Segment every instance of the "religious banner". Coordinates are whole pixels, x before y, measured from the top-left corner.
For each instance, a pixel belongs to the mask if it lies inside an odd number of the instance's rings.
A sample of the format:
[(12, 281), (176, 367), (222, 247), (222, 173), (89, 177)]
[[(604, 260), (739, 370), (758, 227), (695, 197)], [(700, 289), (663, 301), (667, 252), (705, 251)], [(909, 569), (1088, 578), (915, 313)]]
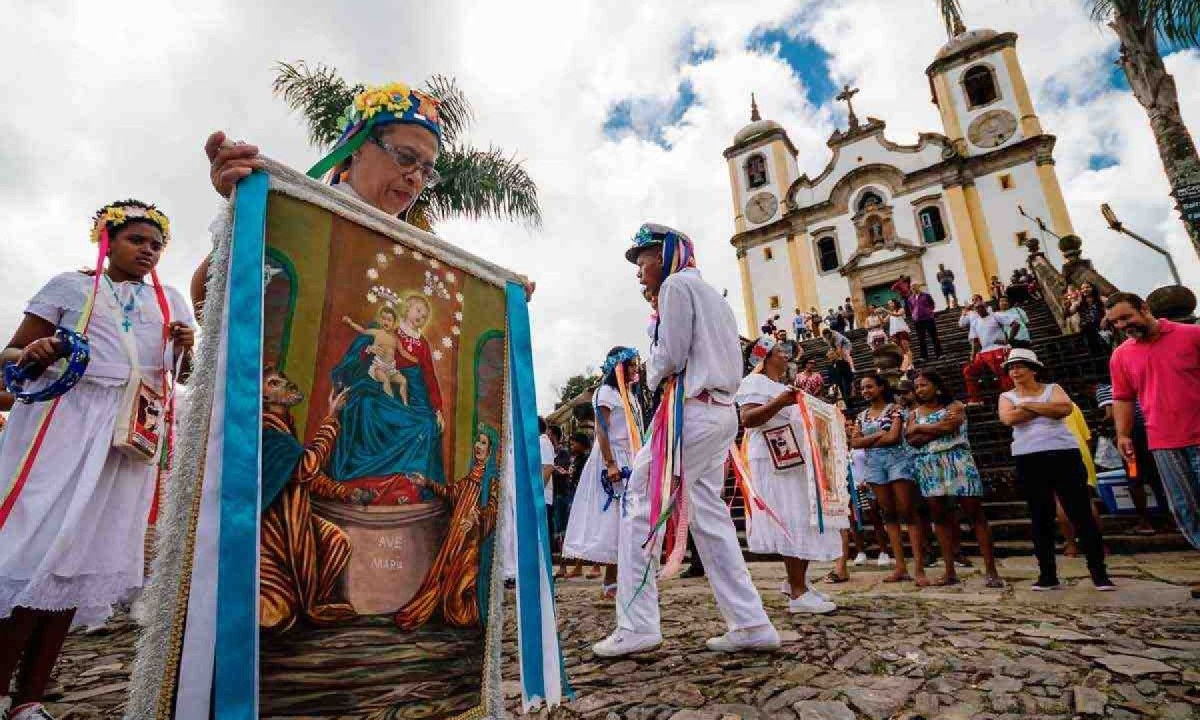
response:
[(147, 598), (153, 619), (140, 642), (126, 718), (196, 719), (304, 716), (466, 718), (503, 716), (500, 670), (504, 591), (501, 532), (514, 534), (519, 656), (524, 706), (558, 702), (566, 690), (557, 638), (542, 491), (527, 309), (522, 278), (364, 205), (348, 195), (269, 161), (267, 169), (240, 182), (230, 216), (218, 223), (197, 368), (184, 418)]
[(839, 408), (805, 393), (797, 393), (797, 403), (806, 432), (811, 476), (817, 492), (810, 494), (810, 516), (813, 524), (823, 531), (827, 528), (844, 529), (849, 527), (850, 512), (847, 479), (849, 468), (849, 450), (846, 436), (844, 416)]

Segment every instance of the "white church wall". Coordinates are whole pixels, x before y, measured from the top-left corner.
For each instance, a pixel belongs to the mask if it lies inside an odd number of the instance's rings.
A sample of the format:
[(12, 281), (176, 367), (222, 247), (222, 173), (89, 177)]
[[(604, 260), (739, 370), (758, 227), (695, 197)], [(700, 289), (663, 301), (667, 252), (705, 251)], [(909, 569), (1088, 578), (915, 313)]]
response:
[[(753, 290), (755, 307), (758, 317), (751, 319), (754, 331), (769, 317), (779, 313), (784, 321), (790, 321), (796, 305), (796, 299), (791, 277), (785, 239), (780, 238), (748, 250), (747, 258), (753, 283)], [(771, 308), (771, 297), (779, 298), (779, 306), (776, 310)], [(771, 251), (771, 260), (766, 259), (766, 249)]]
[(954, 273), (956, 294), (961, 303), (968, 300), (970, 294), (965, 265), (962, 258), (961, 247), (955, 242), (947, 242), (927, 246), (927, 251), (922, 257), (922, 266), (924, 270), (928, 291), (935, 301), (937, 309), (941, 309), (947, 306), (937, 279), (940, 264), (944, 264), (946, 268)]
[[(778, 201), (778, 208), (774, 216), (761, 223), (752, 222), (749, 218), (745, 218), (747, 229), (753, 229), (778, 220), (784, 211), (784, 196), (787, 190), (800, 174), (796, 160), (780, 141), (776, 140), (744, 152), (734, 159), (737, 176), (737, 190), (738, 213), (744, 217), (746, 205), (751, 197), (765, 191), (773, 194)], [(767, 184), (750, 189), (746, 169), (746, 162), (754, 154), (761, 154), (765, 161)], [(779, 178), (776, 145), (783, 149), (785, 184), (781, 187), (778, 181)]]
[[(1026, 249), (1018, 245), (1017, 233), (1024, 232), (1028, 237), (1040, 238), (1040, 233), (1035, 224), (1020, 214), (1019, 205), (1032, 217), (1040, 217), (1049, 222), (1050, 216), (1034, 163), (1025, 164), (976, 178), (976, 184), (995, 252), (1002, 282), (1006, 283), (1014, 269), (1025, 266), (1028, 253)], [(1061, 266), (1061, 257), (1057, 249), (1057, 241), (1049, 237), (1047, 241), (1040, 245), (1056, 268)], [(1001, 184), (1001, 176), (1009, 176), (1011, 189), (1004, 189)]]
[[(952, 101), (957, 116), (962, 124), (962, 131), (967, 137), (970, 124), (977, 116), (992, 110), (1000, 108), (1010, 111), (1018, 120), (1017, 129), (1009, 139), (995, 147), (1000, 148), (1020, 141), (1024, 137), (1020, 130), (1019, 119), (1021, 114), (1017, 104), (1014, 87), (1001, 53), (998, 51), (979, 60), (959, 66), (949, 72), (948, 77)], [(981, 63), (992, 69), (999, 95), (998, 99), (986, 105), (968, 109), (968, 101), (962, 81), (965, 72)], [(997, 148), (980, 148), (970, 143), (968, 138), (968, 154), (977, 155), (992, 151)]]
[(797, 204), (806, 205), (827, 199), (835, 185), (848, 173), (860, 167), (875, 164), (882, 164), (894, 166), (906, 174), (941, 162), (941, 146), (929, 144), (919, 152), (909, 152), (892, 150), (881, 144), (879, 135), (871, 135), (840, 148), (833, 171), (816, 186), (806, 193), (798, 193)]

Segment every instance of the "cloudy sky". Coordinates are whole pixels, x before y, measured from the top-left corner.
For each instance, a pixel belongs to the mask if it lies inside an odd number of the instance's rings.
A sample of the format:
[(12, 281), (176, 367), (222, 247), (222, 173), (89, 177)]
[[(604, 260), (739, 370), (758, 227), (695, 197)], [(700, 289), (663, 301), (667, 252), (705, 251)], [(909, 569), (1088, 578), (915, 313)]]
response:
[[(0, 213), (0, 333), (16, 327), (25, 300), (53, 273), (88, 263), (87, 222), (95, 207), (130, 195), (158, 203), (172, 218), (175, 239), (162, 267), (165, 280), (182, 288), (209, 245), (206, 229), (216, 206), (201, 145), (208, 132), (219, 127), (303, 171), (319, 156), (306, 142), (304, 126), (269, 91), (275, 61), (302, 59), (336, 65), (349, 79), (372, 83), (401, 79), (416, 83), (435, 72), (456, 76), (477, 108), (473, 142), (498, 145), (523, 158), (538, 184), (546, 223), (539, 232), (501, 223), (446, 222), (438, 230), (446, 239), (538, 280), (533, 316), (540, 406), (548, 410), (563, 379), (598, 363), (612, 344), (645, 344), (646, 310), (631, 269), (620, 254), (644, 219), (676, 225), (695, 238), (701, 270), (741, 308), (727, 172), (721, 153), (749, 116), (749, 94), (755, 91), (764, 116), (782, 123), (798, 149), (801, 170), (816, 175), (830, 159), (824, 140), (845, 117), (831, 96), (846, 81), (860, 87), (856, 109), (887, 121), (890, 140), (913, 143), (917, 132), (942, 130), (922, 71), (946, 39), (933, 0), (810, 0), (606, 2), (279, 2), (0, 2), (0, 63), (9, 70), (0, 75)], [(1058, 136), (1057, 169), (1088, 257), (1117, 285), (1145, 292), (1168, 280), (1162, 261), (1105, 228), (1097, 207), (1108, 200), (1128, 225), (1170, 246), (1189, 286), (1200, 282), (1200, 266), (1171, 210), (1167, 184), (1144, 115), (1113, 64), (1118, 48), (1111, 32), (1090, 22), (1082, 3), (1062, 0), (963, 0), (967, 25), (1019, 33), (1018, 51), (1044, 128)], [(1188, 50), (1168, 56), (1192, 131), (1200, 124), (1200, 53)]]

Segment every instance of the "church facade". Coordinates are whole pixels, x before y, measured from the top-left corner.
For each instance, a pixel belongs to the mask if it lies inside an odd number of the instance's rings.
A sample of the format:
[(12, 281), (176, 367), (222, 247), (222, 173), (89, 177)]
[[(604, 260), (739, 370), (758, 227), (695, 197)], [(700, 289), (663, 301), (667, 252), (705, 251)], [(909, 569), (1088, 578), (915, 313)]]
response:
[[(837, 97), (849, 104), (849, 127), (834, 132), (827, 143), (833, 154), (823, 171), (813, 179), (799, 172), (796, 149), (779, 123), (762, 119), (752, 102), (752, 122), (739, 131), (726, 151), (735, 216), (734, 245), (739, 263), (746, 317), (751, 337), (765, 318), (779, 315), (788, 321), (797, 309), (825, 311), (850, 299), (859, 310), (889, 300), (891, 284), (903, 274), (927, 285), (940, 306), (943, 302), (936, 278), (940, 265), (954, 272), (958, 297), (965, 302), (973, 292), (987, 296), (991, 277), (1005, 281), (1028, 257), (1023, 242), (1038, 232), (1030, 217), (1043, 219), (1047, 228), (1059, 235), (1074, 233), (1053, 163), (1054, 136), (1045, 133), (1035, 112), (1016, 53), (1017, 35), (984, 30), (960, 30), (926, 69), (933, 100), (940, 111), (943, 133), (921, 133), (914, 146), (888, 141), (885, 122), (872, 117), (861, 123), (853, 111), (853, 90), (848, 87)], [(1061, 264), (1054, 243), (1042, 243), (1051, 262)]]

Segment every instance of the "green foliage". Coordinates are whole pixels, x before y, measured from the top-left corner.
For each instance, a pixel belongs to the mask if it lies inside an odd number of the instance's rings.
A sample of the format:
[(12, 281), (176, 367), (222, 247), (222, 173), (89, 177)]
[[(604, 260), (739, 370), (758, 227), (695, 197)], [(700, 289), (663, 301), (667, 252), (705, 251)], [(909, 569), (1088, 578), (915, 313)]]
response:
[(597, 377), (593, 374), (578, 374), (569, 378), (559, 389), (559, 406), (568, 402), (581, 393), (594, 387), (597, 383)]
[(1200, 0), (1091, 0), (1093, 19), (1098, 22), (1108, 22), (1119, 14), (1131, 21), (1153, 27), (1157, 35), (1174, 45), (1184, 47), (1200, 47)]

